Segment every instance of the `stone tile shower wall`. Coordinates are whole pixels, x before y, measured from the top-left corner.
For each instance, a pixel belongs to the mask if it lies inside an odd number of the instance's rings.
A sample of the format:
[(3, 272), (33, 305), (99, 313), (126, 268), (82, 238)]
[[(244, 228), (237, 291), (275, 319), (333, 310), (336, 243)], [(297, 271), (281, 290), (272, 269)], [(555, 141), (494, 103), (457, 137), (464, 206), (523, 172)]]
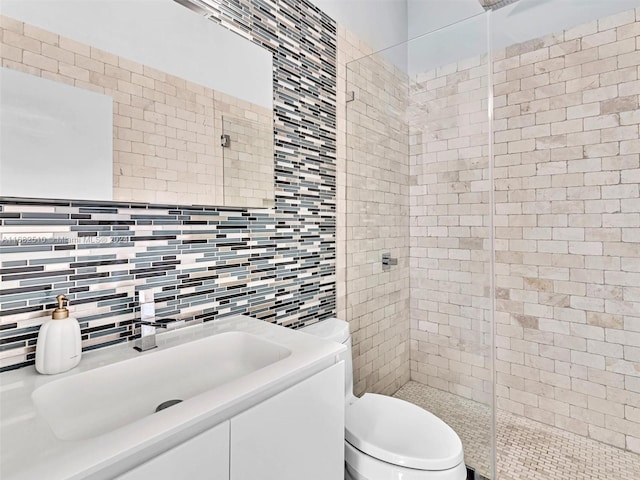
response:
[(640, 152), (638, 99), (640, 94), (640, 12), (631, 11), (552, 36), (507, 49), (503, 59), (496, 60), (496, 244), (499, 407), (510, 411), (621, 447), (640, 452), (640, 237)]
[[(31, 364), (38, 327), (53, 306), (53, 297), (62, 292), (71, 298), (71, 310), (81, 321), (84, 348), (95, 348), (131, 339), (137, 289), (156, 287), (163, 291), (157, 306), (162, 315), (195, 315), (207, 321), (228, 313), (244, 313), (292, 327), (335, 314), (335, 205), (336, 23), (307, 1), (281, 1), (223, 2), (213, 19), (268, 49), (274, 54), (275, 208), (263, 210), (234, 209), (135, 204), (94, 204), (87, 202), (2, 202), (0, 213), (2, 240), (0, 247), (0, 366), (4, 369)], [(41, 31), (23, 30), (25, 39), (34, 47), (42, 44)], [(17, 48), (12, 53), (47, 61), (46, 53)], [(15, 36), (15, 23), (2, 23), (3, 43)], [(16, 242), (17, 235), (31, 241)], [(63, 240), (50, 240), (55, 235)]]
[[(640, 8), (497, 52), (493, 60), (495, 105), (496, 290), (497, 408), (640, 453), (640, 139), (639, 135), (640, 55)], [(431, 250), (412, 249), (412, 261), (425, 266), (425, 273), (439, 276), (431, 298), (412, 304), (412, 339), (432, 351), (424, 353), (413, 351), (412, 373), (417, 379), (470, 398), (483, 398), (481, 384), (468, 384), (462, 373), (484, 368), (477, 357), (466, 355), (466, 348), (439, 350), (443, 332), (473, 333), (473, 322), (481, 319), (482, 311), (462, 313), (460, 297), (452, 297), (448, 287), (469, 275), (449, 254), (445, 269), (440, 264), (445, 252), (435, 248)], [(462, 208), (465, 193), (430, 195), (428, 187), (440, 185), (446, 177), (470, 173), (468, 187), (487, 178), (470, 164), (459, 170), (453, 160), (443, 160), (438, 169), (416, 178), (418, 191), (433, 203), (432, 215), (412, 219), (433, 222), (436, 235), (444, 239), (439, 229), (452, 219), (448, 212), (436, 210), (442, 201), (450, 208)], [(453, 103), (475, 68), (466, 61), (432, 73), (425, 89), (419, 91), (431, 102)], [(448, 134), (444, 156), (453, 154), (453, 143), (467, 142), (470, 138), (443, 125), (434, 132), (435, 118), (427, 115), (425, 130), (439, 137), (423, 139), (422, 148), (437, 148)], [(477, 239), (460, 237), (471, 246), (462, 253), (475, 255), (484, 236)], [(431, 175), (444, 177), (434, 183)]]
[(411, 211), (411, 375), (414, 380), (485, 403), (491, 403), (492, 387), (491, 363), (490, 240), (490, 213), (488, 87), (487, 57), (480, 57), (416, 76), (411, 81), (409, 119), (411, 127)]
[[(346, 104), (346, 116), (340, 124), (342, 134), (346, 134), (344, 154), (346, 191), (337, 196), (345, 212), (343, 245), (345, 258), (346, 312), (353, 333), (355, 393), (371, 392), (392, 394), (409, 380), (409, 304), (408, 143), (408, 125), (406, 119), (408, 92), (407, 75), (378, 55), (360, 58), (371, 51), (349, 32), (339, 29), (339, 81), (355, 94), (354, 100)], [(397, 259), (399, 264), (383, 269), (381, 258), (384, 251)]]

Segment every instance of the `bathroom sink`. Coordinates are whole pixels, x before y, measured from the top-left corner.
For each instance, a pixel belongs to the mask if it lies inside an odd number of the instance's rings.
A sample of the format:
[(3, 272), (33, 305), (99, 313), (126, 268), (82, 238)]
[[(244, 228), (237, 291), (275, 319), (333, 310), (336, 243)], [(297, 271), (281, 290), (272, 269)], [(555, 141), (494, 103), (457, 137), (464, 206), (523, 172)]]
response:
[[(176, 409), (182, 404), (170, 401), (181, 400), (186, 404), (189, 399), (197, 395), (220, 387), (248, 375), (289, 356), (290, 350), (273, 342), (245, 332), (226, 332), (181, 345), (146, 353), (139, 356), (47, 383), (33, 391), (32, 398), (36, 409), (49, 425), (56, 436), (62, 440), (83, 440), (107, 433), (150, 415), (163, 415), (162, 408)], [(156, 409), (162, 405), (157, 414)]]

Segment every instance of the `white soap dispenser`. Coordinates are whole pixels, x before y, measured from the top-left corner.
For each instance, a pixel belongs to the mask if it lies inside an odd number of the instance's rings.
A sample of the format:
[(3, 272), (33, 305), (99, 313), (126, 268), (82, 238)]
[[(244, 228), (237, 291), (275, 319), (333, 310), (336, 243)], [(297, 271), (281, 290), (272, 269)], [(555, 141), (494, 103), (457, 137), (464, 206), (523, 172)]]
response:
[(58, 307), (54, 311), (51, 319), (46, 321), (39, 330), (36, 347), (36, 370), (42, 374), (55, 374), (65, 372), (77, 366), (81, 358), (81, 333), (79, 323), (75, 318), (69, 317), (69, 310), (63, 306), (63, 302), (68, 301), (65, 295), (57, 295)]

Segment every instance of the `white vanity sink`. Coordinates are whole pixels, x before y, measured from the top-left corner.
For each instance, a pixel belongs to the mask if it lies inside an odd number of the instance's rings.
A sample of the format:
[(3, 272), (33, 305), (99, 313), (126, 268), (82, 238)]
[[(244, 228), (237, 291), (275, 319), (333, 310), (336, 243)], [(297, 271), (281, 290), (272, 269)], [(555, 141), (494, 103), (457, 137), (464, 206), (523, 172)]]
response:
[[(63, 440), (82, 440), (106, 433), (150, 415), (162, 415), (162, 411), (156, 413), (156, 408), (162, 403), (173, 400), (187, 401), (197, 395), (224, 385), (287, 357), (291, 354), (290, 350), (275, 343), (245, 332), (227, 332), (163, 350), (147, 352), (143, 355), (51, 382), (35, 390), (32, 395), (35, 407), (49, 425), (57, 437)], [(178, 403), (168, 408), (185, 408)]]
[[(280, 415), (288, 418), (296, 408), (282, 404), (281, 396), (288, 392), (295, 401), (291, 405), (309, 406), (312, 398), (317, 411), (325, 411), (322, 422), (327, 423), (327, 409), (334, 408), (333, 417), (344, 421), (343, 379), (334, 380), (335, 385), (298, 396), (296, 391), (335, 365), (345, 346), (245, 316), (236, 316), (161, 333), (157, 338), (158, 348), (143, 353), (133, 350), (133, 341), (85, 353), (78, 367), (59, 375), (40, 375), (31, 367), (3, 373), (0, 377), (0, 478), (8, 480), (30, 480), (41, 477), (50, 480), (112, 479), (168, 452), (180, 451), (180, 446), (218, 428), (235, 430), (235, 439), (260, 439), (260, 452), (272, 447), (279, 452), (292, 452), (301, 445), (307, 448), (312, 439), (299, 442), (308, 423), (317, 419), (302, 408), (297, 422), (282, 422), (273, 413), (251, 414), (259, 406), (275, 405)], [(273, 421), (278, 427), (265, 427), (264, 433), (273, 436), (277, 430), (283, 438), (272, 444), (255, 433), (256, 418), (262, 422)], [(244, 455), (249, 450), (236, 446), (233, 455), (222, 455), (227, 460), (253, 465)], [(182, 401), (156, 413), (158, 405), (171, 400)], [(221, 437), (229, 450), (231, 434), (222, 432)], [(328, 402), (325, 397), (332, 391), (340, 401)], [(164, 478), (185, 478), (174, 475), (163, 467)], [(213, 459), (216, 449), (201, 457)], [(322, 424), (314, 426), (318, 432), (326, 430)], [(292, 442), (282, 451), (284, 440)], [(300, 452), (300, 462), (309, 460)], [(337, 431), (342, 439), (343, 424)], [(235, 427), (228, 427), (234, 418)]]

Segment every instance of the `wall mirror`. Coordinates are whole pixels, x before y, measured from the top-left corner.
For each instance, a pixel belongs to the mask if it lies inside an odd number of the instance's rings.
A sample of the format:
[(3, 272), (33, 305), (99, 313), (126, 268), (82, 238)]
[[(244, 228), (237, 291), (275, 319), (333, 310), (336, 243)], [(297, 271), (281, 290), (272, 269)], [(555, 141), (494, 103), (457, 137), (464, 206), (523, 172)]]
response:
[(207, 5), (171, 0), (0, 0), (3, 34), (0, 49), (0, 196), (244, 207), (260, 208), (274, 206), (272, 53), (210, 20)]

